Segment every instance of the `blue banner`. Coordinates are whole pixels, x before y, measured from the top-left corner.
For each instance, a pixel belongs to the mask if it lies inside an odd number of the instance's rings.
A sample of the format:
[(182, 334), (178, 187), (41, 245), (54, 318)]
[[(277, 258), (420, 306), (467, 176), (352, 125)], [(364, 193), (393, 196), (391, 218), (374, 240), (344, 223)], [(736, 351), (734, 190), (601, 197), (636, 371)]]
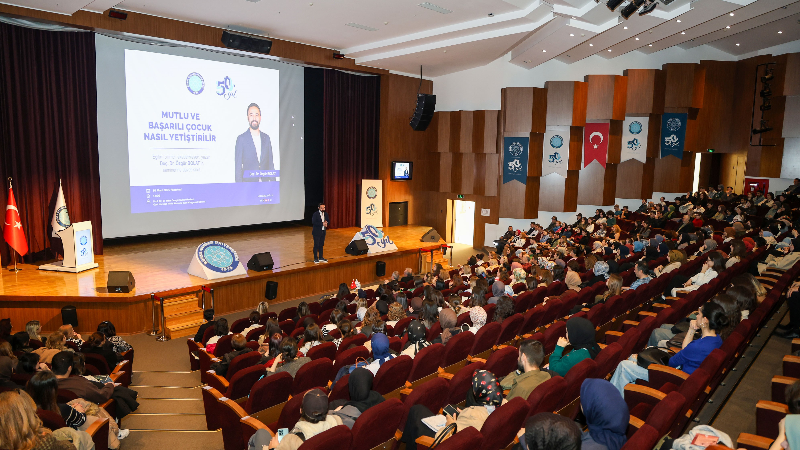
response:
[(661, 147), (661, 158), (668, 156), (674, 156), (681, 159), (684, 149), (688, 116), (686, 113), (664, 113), (662, 116), (660, 149)]
[(529, 146), (529, 137), (504, 137), (503, 164), (503, 184), (516, 180), (526, 185), (528, 170)]

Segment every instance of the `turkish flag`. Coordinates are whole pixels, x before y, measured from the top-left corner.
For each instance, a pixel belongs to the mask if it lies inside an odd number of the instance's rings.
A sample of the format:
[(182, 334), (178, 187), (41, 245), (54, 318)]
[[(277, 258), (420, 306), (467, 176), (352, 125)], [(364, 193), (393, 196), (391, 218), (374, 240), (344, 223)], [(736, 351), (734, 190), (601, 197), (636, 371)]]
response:
[(587, 167), (592, 161), (597, 160), (604, 168), (606, 167), (610, 127), (610, 123), (586, 123), (584, 130), (584, 167)]
[(22, 227), (20, 215), (16, 203), (12, 188), (9, 186), (8, 200), (6, 210), (4, 228), (4, 239), (18, 254), (23, 255), (28, 254), (28, 245)]

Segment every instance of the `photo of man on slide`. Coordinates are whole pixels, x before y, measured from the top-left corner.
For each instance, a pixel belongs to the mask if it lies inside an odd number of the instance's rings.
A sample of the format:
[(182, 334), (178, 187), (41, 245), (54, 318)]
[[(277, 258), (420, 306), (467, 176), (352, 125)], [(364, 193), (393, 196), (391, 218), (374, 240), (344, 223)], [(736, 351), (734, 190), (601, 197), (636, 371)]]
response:
[(258, 177), (248, 176), (248, 171), (261, 171), (274, 170), (271, 140), (268, 134), (260, 131), (261, 109), (256, 103), (251, 103), (247, 109), (248, 130), (237, 137), (235, 148), (235, 182), (244, 182), (275, 181), (275, 177)]

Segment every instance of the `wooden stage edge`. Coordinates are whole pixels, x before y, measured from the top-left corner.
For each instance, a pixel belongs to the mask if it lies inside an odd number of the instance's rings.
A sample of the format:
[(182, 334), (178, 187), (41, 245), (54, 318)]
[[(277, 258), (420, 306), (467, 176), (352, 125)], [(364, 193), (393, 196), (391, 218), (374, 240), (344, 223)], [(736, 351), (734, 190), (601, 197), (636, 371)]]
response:
[[(100, 322), (108, 320), (114, 324), (118, 333), (124, 335), (149, 331), (152, 327), (153, 310), (151, 295), (166, 296), (200, 290), (202, 285), (214, 289), (215, 309), (218, 315), (253, 309), (264, 297), (267, 280), (279, 282), (278, 297), (270, 302), (270, 306), (293, 300), (334, 292), (340, 283), (356, 278), (366, 284), (376, 282), (376, 261), (386, 262), (386, 279), (396, 270), (401, 272), (407, 267), (417, 270), (422, 253), (439, 245), (421, 242), (419, 238), (431, 227), (411, 226), (384, 228), (384, 232), (397, 244), (398, 251), (362, 256), (345, 255), (344, 250), (359, 228), (329, 229), (325, 247), (328, 263), (314, 264), (311, 260), (312, 240), (309, 227), (293, 226), (288, 228), (180, 238), (107, 247), (106, 255), (95, 258), (101, 267), (79, 274), (58, 273), (39, 271), (34, 265), (22, 265), (23, 271), (16, 274), (5, 269), (0, 277), (0, 318), (10, 318), (17, 332), (30, 320), (40, 320), (43, 330), (52, 331), (61, 325), (61, 308), (67, 304), (77, 307), (80, 332), (93, 331)], [(255, 252), (271, 251), (276, 266), (276, 270), (261, 272), (248, 271), (248, 275), (209, 281), (189, 275), (185, 271), (198, 244), (209, 240), (217, 240), (228, 243), (236, 250), (244, 265)], [(106, 287), (107, 273), (113, 270), (131, 270), (138, 284), (132, 294), (108, 294)]]

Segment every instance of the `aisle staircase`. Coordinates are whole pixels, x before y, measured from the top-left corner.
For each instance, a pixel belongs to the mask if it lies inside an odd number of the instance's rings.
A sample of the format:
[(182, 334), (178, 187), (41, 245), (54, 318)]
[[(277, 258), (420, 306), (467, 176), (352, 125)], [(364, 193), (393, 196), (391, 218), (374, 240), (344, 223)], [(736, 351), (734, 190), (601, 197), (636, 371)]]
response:
[(171, 338), (176, 338), (194, 335), (198, 327), (204, 323), (201, 296), (197, 293), (192, 293), (181, 296), (170, 298), (164, 300), (164, 313), (166, 325), (165, 330), (166, 335)]

